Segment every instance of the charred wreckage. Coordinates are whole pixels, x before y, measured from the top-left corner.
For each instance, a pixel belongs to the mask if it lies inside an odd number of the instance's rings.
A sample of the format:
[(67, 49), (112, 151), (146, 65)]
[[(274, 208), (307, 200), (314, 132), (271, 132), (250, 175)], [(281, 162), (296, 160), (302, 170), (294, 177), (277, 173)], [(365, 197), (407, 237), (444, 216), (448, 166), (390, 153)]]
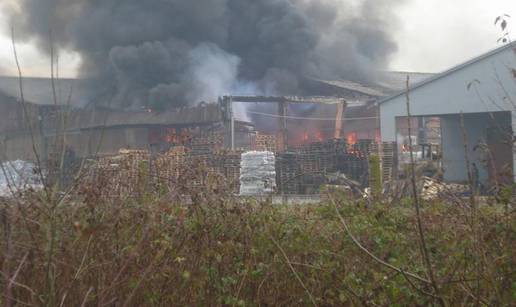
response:
[[(237, 194), (241, 189), (241, 171), (244, 166), (242, 155), (247, 152), (261, 152), (274, 156), (274, 181), (262, 184), (273, 186), (272, 193), (285, 194), (318, 194), (322, 185), (335, 183), (337, 178), (344, 178), (355, 185), (364, 187), (368, 186), (368, 160), (371, 154), (380, 155), (383, 180), (389, 180), (394, 174), (396, 145), (379, 142), (378, 117), (373, 95), (356, 86), (347, 88), (324, 83), (324, 85), (354, 93), (348, 98), (329, 96), (306, 97), (290, 96), (220, 96), (218, 103), (204, 104), (193, 107), (157, 112), (148, 109), (140, 110), (115, 110), (97, 107), (75, 108), (26, 102), (29, 110), (25, 116), (19, 101), (7, 95), (1, 101), (2, 108), (19, 117), (6, 122), (2, 130), (5, 156), (31, 161), (35, 161), (30, 144), (30, 132), (27, 125), (19, 125), (21, 117), (28, 118), (35, 131), (37, 149), (49, 166), (54, 159), (52, 147), (59, 138), (55, 131), (62, 131), (66, 136), (66, 149), (72, 159), (101, 159), (93, 168), (114, 171), (125, 164), (119, 162), (125, 158), (138, 160), (150, 164), (156, 159), (167, 165), (170, 175), (179, 176), (179, 164), (195, 160), (197, 165), (203, 165), (211, 172), (217, 173), (231, 183), (232, 189)], [(67, 119), (65, 128), (59, 119), (65, 113)], [(237, 113), (245, 110), (245, 120)], [(132, 178), (125, 174), (120, 180)]]

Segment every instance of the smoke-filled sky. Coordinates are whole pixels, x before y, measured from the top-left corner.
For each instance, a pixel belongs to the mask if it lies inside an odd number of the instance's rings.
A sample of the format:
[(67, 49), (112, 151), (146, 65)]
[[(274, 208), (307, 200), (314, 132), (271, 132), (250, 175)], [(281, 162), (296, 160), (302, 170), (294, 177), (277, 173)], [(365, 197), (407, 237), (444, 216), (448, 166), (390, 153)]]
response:
[(157, 103), (172, 103), (177, 106), (192, 102), (211, 99), (216, 95), (239, 91), (243, 93), (293, 93), (298, 90), (300, 77), (341, 78), (363, 81), (374, 79), (374, 71), (386, 69), (412, 71), (437, 72), (498, 46), (496, 41), (501, 31), (493, 25), (494, 17), (504, 13), (512, 15), (516, 24), (516, 0), (432, 0), (195, 0), (124, 0), (2, 0), (0, 7), (0, 22), (4, 30), (0, 40), (0, 74), (13, 74), (12, 52), (8, 37), (8, 23), (14, 21), (20, 43), (20, 57), (26, 74), (48, 77), (48, 33), (51, 26), (55, 43), (60, 49), (60, 75), (89, 77), (100, 85), (114, 87), (119, 106), (134, 106), (146, 101)]

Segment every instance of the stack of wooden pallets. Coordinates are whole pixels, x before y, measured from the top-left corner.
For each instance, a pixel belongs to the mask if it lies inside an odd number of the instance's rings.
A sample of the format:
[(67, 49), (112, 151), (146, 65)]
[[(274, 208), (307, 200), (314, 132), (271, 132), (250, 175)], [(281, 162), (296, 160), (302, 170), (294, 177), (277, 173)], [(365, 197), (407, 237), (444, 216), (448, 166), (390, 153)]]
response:
[(240, 186), (240, 175), (241, 151), (219, 150), (214, 152), (211, 160), (209, 164), (213, 171), (219, 174), (225, 179), (226, 183), (234, 193), (238, 193)]
[(394, 176), (395, 166), (396, 144), (392, 142), (383, 142), (382, 145), (382, 154), (381, 158), (382, 164), (382, 180), (384, 183), (392, 180)]
[(255, 137), (252, 145), (252, 149), (258, 151), (265, 151), (276, 152), (277, 150), (277, 139), (275, 135), (262, 134), (258, 133)]
[(192, 138), (190, 146), (191, 150), (191, 154), (196, 156), (209, 155), (210, 153), (223, 148), (224, 142), (224, 138), (222, 134), (218, 133), (210, 134), (194, 138)]
[(300, 189), (302, 177), (302, 172), (297, 153), (291, 152), (284, 153), (276, 153), (276, 180), (278, 191), (282, 194), (300, 194)]

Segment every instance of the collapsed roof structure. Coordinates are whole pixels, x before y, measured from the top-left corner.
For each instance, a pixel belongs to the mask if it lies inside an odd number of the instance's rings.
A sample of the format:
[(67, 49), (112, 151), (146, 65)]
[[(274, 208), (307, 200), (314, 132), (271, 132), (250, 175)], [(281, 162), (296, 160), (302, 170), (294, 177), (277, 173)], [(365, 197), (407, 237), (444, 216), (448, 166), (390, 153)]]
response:
[[(80, 156), (86, 156), (94, 154), (97, 147), (93, 145), (103, 139), (100, 153), (116, 152), (121, 148), (148, 148), (157, 135), (167, 134), (170, 129), (179, 130), (184, 128), (203, 127), (210, 129), (223, 129), (224, 113), (219, 104), (201, 104), (197, 106), (156, 112), (145, 108), (129, 110), (116, 110), (109, 107), (109, 98), (103, 93), (92, 90), (87, 80), (55, 79), (56, 97), (54, 95), (51, 78), (23, 78), (23, 88), (26, 105), (32, 110), (29, 115), (31, 126), (36, 128), (35, 133), (41, 137), (40, 146), (44, 148), (45, 140), (54, 137), (59, 121), (59, 114), (67, 113), (66, 133), (70, 135), (67, 140)], [(366, 85), (342, 80), (330, 81), (304, 78), (311, 93), (332, 96), (328, 100), (345, 101), (346, 107), (343, 113), (343, 124), (340, 129), (344, 137), (349, 137), (353, 140), (378, 138), (378, 127), (377, 113), (374, 103), (379, 98), (403, 87), (402, 77), (405, 73), (384, 72), (379, 74), (378, 83), (373, 85)], [(11, 158), (32, 159), (28, 128), (23, 109), (19, 97), (19, 79), (14, 77), (0, 77), (0, 105), (6, 114), (14, 114), (3, 122), (0, 135), (3, 139), (5, 154)], [(306, 141), (316, 141), (321, 138), (333, 138), (335, 130), (335, 113), (339, 113), (334, 105), (319, 104), (309, 107), (305, 106), (314, 101), (304, 100), (299, 103), (300, 109), (292, 108), (286, 111), (290, 117), (288, 122), (289, 131), (295, 131), (298, 135), (284, 138), (298, 143), (307, 135)], [(262, 109), (251, 106), (246, 110), (249, 114), (248, 119), (236, 118), (237, 128), (244, 135), (255, 129), (276, 135), (278, 130), (277, 107), (271, 109)], [(412, 74), (415, 81), (428, 77), (428, 74)], [(250, 97), (256, 102), (260, 102), (260, 97)]]

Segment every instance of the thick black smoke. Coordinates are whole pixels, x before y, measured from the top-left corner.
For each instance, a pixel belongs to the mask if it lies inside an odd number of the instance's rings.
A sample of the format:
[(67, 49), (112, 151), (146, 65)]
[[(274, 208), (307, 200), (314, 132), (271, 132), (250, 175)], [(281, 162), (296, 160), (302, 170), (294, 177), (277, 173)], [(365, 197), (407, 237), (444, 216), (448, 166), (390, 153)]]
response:
[(93, 81), (97, 89), (105, 89), (115, 93), (114, 103), (120, 107), (134, 107), (144, 105), (159, 107), (177, 107), (215, 98), (230, 92), (242, 94), (297, 94), (300, 90), (301, 77), (343, 78), (359, 81), (369, 80), (374, 70), (384, 68), (396, 47), (390, 34), (394, 27), (393, 4), (401, 1), (379, 0), (137, 0), (19, 0), (18, 7), (9, 12), (16, 28), (24, 39), (36, 39), (42, 49), (49, 51), (49, 33), (52, 32), (54, 44), (60, 48), (78, 52), (81, 56), (80, 76)]

